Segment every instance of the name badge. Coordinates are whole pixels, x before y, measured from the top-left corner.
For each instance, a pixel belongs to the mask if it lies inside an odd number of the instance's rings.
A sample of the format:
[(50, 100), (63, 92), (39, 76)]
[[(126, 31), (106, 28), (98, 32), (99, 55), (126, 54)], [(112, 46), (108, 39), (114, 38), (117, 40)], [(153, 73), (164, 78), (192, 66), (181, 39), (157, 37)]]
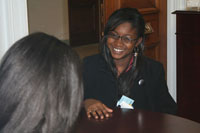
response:
[(131, 105), (134, 103), (134, 100), (126, 96), (122, 95), (122, 96), (119, 101), (118, 101), (116, 106), (122, 108), (130, 109), (134, 109), (135, 108)]

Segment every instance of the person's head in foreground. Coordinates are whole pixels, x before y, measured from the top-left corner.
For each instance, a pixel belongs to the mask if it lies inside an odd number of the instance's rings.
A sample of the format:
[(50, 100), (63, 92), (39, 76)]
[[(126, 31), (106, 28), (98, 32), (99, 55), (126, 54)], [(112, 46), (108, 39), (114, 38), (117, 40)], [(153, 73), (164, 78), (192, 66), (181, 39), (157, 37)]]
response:
[(83, 92), (80, 60), (78, 55), (67, 45), (54, 37), (43, 33), (35, 33), (27, 36), (16, 42), (7, 52), (1, 60), (0, 69), (0, 132), (7, 133), (21, 133), (40, 132), (51, 133), (70, 132), (77, 117), (79, 112), (83, 96)]

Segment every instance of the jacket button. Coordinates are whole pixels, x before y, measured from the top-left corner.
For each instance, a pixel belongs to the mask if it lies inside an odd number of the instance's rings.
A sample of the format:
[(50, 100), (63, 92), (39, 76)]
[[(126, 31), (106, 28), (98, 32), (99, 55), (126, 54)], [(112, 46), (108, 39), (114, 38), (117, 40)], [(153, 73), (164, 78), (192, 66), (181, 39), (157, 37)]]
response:
[(140, 79), (138, 83), (140, 86), (144, 84), (144, 79)]

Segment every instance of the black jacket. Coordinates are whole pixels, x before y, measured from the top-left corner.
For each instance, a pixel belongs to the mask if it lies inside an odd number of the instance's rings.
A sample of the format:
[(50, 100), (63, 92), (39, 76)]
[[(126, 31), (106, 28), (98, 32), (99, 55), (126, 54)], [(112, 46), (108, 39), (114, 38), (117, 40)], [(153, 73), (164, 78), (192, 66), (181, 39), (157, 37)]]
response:
[[(131, 90), (131, 94), (130, 98), (134, 99), (134, 105), (133, 103), (134, 108), (142, 109), (147, 110), (158, 112), (162, 112), (171, 114), (175, 114), (177, 108), (176, 104), (170, 94), (169, 94), (164, 75), (164, 70), (162, 64), (146, 57), (144, 57), (144, 62), (142, 66), (141, 72), (136, 79), (134, 84)], [(83, 63), (84, 63), (83, 69), (84, 89), (84, 99), (91, 98), (99, 100), (110, 108), (115, 108), (117, 100), (117, 94), (116, 79), (113, 75), (105, 61), (103, 57), (99, 54), (91, 56), (85, 58)], [(143, 81), (140, 85), (140, 81)]]

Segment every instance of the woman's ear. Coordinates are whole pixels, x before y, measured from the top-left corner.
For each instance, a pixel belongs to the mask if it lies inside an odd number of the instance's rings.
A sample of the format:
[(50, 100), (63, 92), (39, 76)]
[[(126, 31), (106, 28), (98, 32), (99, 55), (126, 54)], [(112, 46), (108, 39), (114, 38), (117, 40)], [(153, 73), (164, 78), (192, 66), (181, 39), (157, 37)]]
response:
[(137, 41), (135, 45), (136, 47), (140, 46), (138, 45), (141, 44), (143, 40), (143, 38), (141, 36)]

